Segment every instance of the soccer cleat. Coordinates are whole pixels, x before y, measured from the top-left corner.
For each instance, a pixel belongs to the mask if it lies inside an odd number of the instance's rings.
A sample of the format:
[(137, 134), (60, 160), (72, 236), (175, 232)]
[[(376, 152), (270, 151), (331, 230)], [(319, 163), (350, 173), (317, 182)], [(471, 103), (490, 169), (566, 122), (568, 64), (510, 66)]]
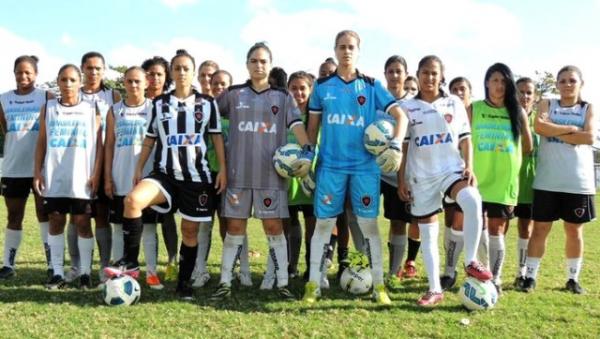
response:
[(179, 281), (177, 285), (176, 292), (180, 299), (188, 301), (190, 301), (194, 299), (193, 293), (193, 289), (191, 286), (191, 282), (189, 281)]
[(92, 288), (91, 279), (90, 275), (88, 274), (83, 274), (79, 276), (79, 289), (84, 290), (89, 290)]
[(411, 260), (412, 261), (406, 261), (402, 272), (402, 277), (404, 278), (411, 279), (416, 277), (417, 275), (417, 270), (415, 264), (415, 262)]
[(121, 275), (128, 275), (137, 280), (139, 276), (140, 269), (139, 268), (139, 264), (125, 261), (124, 259), (120, 259), (111, 266), (103, 268), (105, 275), (110, 278)]
[(578, 281), (576, 281), (573, 279), (569, 279), (567, 282), (565, 287), (567, 291), (569, 291), (575, 294), (585, 294), (585, 289), (582, 288)]
[(390, 274), (386, 276), (385, 280), (385, 284), (388, 289), (393, 290), (397, 290), (401, 289), (401, 278), (394, 274)]
[(161, 283), (159, 278), (157, 274), (152, 272), (147, 272), (146, 277), (146, 284), (152, 289), (157, 290), (161, 290), (165, 287)]
[(375, 286), (374, 285), (372, 297), (373, 301), (380, 305), (391, 305), (392, 302), (388, 295), (386, 290), (384, 284), (379, 284)]
[(167, 281), (177, 281), (178, 275), (178, 266), (174, 263), (168, 263), (166, 267), (164, 280)]
[(106, 282), (109, 278), (106, 274), (102, 268), (98, 273), (99, 278), (99, 282), (98, 287), (102, 287)]
[(496, 288), (497, 294), (499, 296), (501, 296), (503, 292), (503, 290), (501, 284), (502, 283), (497, 282), (493, 282), (494, 287)]
[(523, 276), (520, 276), (516, 277), (513, 283), (514, 288), (518, 290), (519, 290), (521, 286), (522, 286), (525, 279)]
[(54, 275), (54, 270), (52, 268), (48, 268), (47, 271), (47, 281), (49, 282), (51, 280)]
[(310, 281), (306, 283), (305, 287), (305, 291), (303, 296), (302, 301), (310, 304), (315, 303), (320, 295), (320, 290), (317, 285), (317, 283), (313, 281)]
[(423, 295), (417, 302), (418, 305), (424, 307), (432, 307), (442, 302), (444, 298), (443, 293), (441, 292), (435, 292), (429, 291)]
[(50, 281), (46, 284), (46, 288), (50, 290), (55, 290), (64, 289), (66, 286), (66, 282), (64, 278), (62, 276), (58, 275), (54, 275)]
[(521, 286), (519, 286), (518, 290), (522, 292), (524, 292), (528, 293), (533, 292), (536, 286), (536, 280), (530, 277), (525, 277), (522, 282)]
[(327, 276), (324, 272), (321, 276), (320, 287), (320, 289), (328, 289), (330, 288), (330, 284)]
[(484, 282), (492, 279), (493, 277), (492, 273), (484, 266), (479, 262), (477, 261), (472, 261), (469, 265), (465, 267), (465, 271), (467, 275)]
[(253, 283), (250, 272), (240, 272), (238, 276), (239, 281), (242, 286), (248, 287), (252, 287), (253, 285)]
[(289, 290), (287, 286), (282, 286), (284, 287), (279, 287), (278, 286), (277, 291), (281, 299), (286, 300), (296, 300), (296, 298), (294, 294)]
[(260, 286), (260, 290), (271, 290), (275, 287), (276, 278), (275, 274), (266, 272), (264, 276)]
[(348, 266), (349, 268), (349, 264), (348, 260), (344, 260), (339, 262), (339, 267), (337, 273), (337, 278), (338, 282), (340, 280), (343, 273)]
[(8, 279), (13, 277), (16, 276), (16, 273), (14, 269), (10, 267), (6, 266), (5, 266), (0, 269), (0, 279)]
[(71, 267), (69, 271), (65, 274), (64, 279), (67, 283), (70, 283), (76, 280), (79, 276), (79, 269), (76, 267)]
[(455, 286), (456, 281), (457, 273), (458, 272), (454, 271), (454, 276), (444, 276), (440, 277), (440, 283), (443, 291), (446, 291), (450, 289)]
[(193, 288), (199, 288), (205, 286), (206, 284), (210, 279), (211, 278), (209, 273), (207, 272), (202, 272), (197, 274), (192, 285)]
[(227, 283), (220, 283), (215, 292), (211, 295), (209, 299), (212, 301), (221, 301), (230, 297), (231, 297), (231, 286), (226, 284)]

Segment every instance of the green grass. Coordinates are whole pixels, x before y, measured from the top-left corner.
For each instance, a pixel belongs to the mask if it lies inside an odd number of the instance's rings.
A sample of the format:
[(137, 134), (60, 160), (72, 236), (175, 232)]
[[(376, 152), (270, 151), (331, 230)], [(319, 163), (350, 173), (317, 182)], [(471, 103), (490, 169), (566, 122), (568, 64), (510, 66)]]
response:
[[(192, 303), (178, 301), (174, 295), (174, 284), (168, 283), (164, 291), (153, 291), (143, 285), (141, 303), (132, 307), (108, 307), (102, 303), (99, 291), (80, 291), (72, 288), (54, 292), (46, 291), (41, 284), (45, 278), (45, 266), (32, 201), (29, 201), (24, 227), (25, 232), (17, 264), (18, 277), (0, 283), (0, 338), (29, 337), (228, 337), (233, 338), (282, 337), (497, 337), (600, 337), (600, 226), (597, 221), (587, 225), (585, 230), (586, 248), (581, 282), (588, 292), (585, 296), (576, 296), (562, 291), (565, 281), (564, 240), (562, 225), (557, 224), (548, 241), (548, 249), (541, 268), (536, 292), (528, 295), (513, 291), (510, 285), (514, 279), (516, 246), (516, 230), (513, 224), (507, 239), (507, 258), (504, 268), (504, 293), (495, 309), (486, 312), (468, 313), (460, 305), (456, 288), (447, 294), (443, 304), (433, 310), (425, 310), (415, 306), (415, 301), (425, 290), (427, 286), (420, 258), (418, 264), (422, 278), (404, 282), (402, 290), (391, 294), (394, 304), (388, 308), (380, 308), (365, 298), (356, 298), (341, 291), (331, 273), (332, 289), (324, 292), (324, 299), (311, 306), (296, 302), (280, 302), (273, 293), (257, 290), (266, 262), (267, 243), (259, 224), (255, 219), (249, 223), (250, 248), (260, 253), (260, 257), (250, 259), (256, 288), (247, 289), (235, 287), (233, 299), (225, 303), (213, 304), (206, 300), (218, 282), (221, 242), (215, 228), (209, 266), (212, 277), (209, 286), (196, 291), (196, 301)], [(300, 296), (304, 284), (299, 280), (294, 280), (291, 287)], [(7, 220), (3, 200), (0, 204), (0, 220)], [(165, 252), (161, 238), (160, 263), (164, 268)], [(388, 224), (384, 219), (380, 219), (382, 234), (387, 234)], [(5, 230), (3, 225), (0, 234), (0, 243), (3, 247)], [(466, 318), (469, 325), (462, 324)]]

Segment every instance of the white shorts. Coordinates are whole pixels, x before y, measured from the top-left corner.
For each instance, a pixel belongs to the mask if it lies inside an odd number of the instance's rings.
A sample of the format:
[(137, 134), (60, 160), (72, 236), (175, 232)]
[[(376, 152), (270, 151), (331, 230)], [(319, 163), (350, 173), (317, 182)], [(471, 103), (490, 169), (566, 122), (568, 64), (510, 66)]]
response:
[(425, 218), (441, 212), (442, 208), (442, 200), (454, 183), (463, 180), (462, 173), (452, 173), (432, 178), (409, 178), (408, 180), (413, 200), (411, 204), (411, 214), (416, 218)]

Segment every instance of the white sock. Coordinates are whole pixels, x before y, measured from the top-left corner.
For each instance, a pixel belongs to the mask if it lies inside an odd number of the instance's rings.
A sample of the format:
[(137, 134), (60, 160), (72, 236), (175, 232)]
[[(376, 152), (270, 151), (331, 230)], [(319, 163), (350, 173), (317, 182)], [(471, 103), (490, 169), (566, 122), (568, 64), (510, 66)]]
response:
[(444, 250), (447, 251), (449, 244), (450, 240), (450, 236), (452, 228), (450, 227), (444, 227)]
[(578, 278), (581, 270), (582, 264), (583, 259), (581, 257), (579, 258), (569, 258), (565, 261), (567, 261), (567, 271), (568, 279), (573, 279), (574, 281), (578, 281)]
[(92, 256), (94, 245), (94, 238), (83, 238), (80, 236), (78, 236), (78, 246), (80, 258), (80, 266), (79, 270), (80, 274), (91, 274)]
[(242, 249), (243, 241), (245, 235), (232, 235), (227, 232), (223, 244), (222, 256), (221, 271), (221, 280), (220, 282), (231, 286), (231, 283), (234, 265)]
[(526, 259), (526, 275), (524, 275), (528, 278), (532, 278), (535, 280), (537, 276), (541, 261), (541, 258), (537, 258), (528, 256)]
[(64, 254), (65, 242), (64, 233), (56, 235), (48, 235), (48, 244), (50, 248), (51, 259), (54, 275), (58, 275), (64, 278)]
[(200, 222), (198, 234), (197, 238), (198, 242), (198, 247), (197, 256), (194, 271), (197, 275), (208, 271), (206, 265), (211, 244), (211, 236), (212, 222)]
[(321, 280), (321, 276), (325, 269), (325, 249), (329, 242), (334, 225), (335, 227), (336, 218), (328, 218), (326, 219), (317, 219), (315, 230), (311, 239), (311, 247), (310, 266), (309, 281), (316, 282), (318, 287)]
[(264, 277), (275, 277), (275, 268), (271, 255), (268, 255), (267, 258), (267, 263), (265, 272)]
[(71, 263), (71, 269), (79, 269), (80, 265), (80, 257), (78, 249), (78, 237), (77, 228), (75, 224), (69, 223), (67, 226), (67, 236), (68, 250)]
[(284, 287), (288, 285), (288, 263), (287, 242), (284, 234), (282, 233), (278, 235), (269, 235), (267, 236), (269, 244), (269, 253), (272, 260), (276, 276), (277, 276), (277, 287)]
[(463, 232), (452, 229), (448, 241), (448, 246), (446, 252), (446, 262), (444, 274), (446, 276), (453, 277), (455, 276), (456, 266), (458, 262), (460, 254), (462, 251), (464, 243), (464, 237)]
[(390, 247), (390, 273), (389, 271), (390, 276), (395, 275), (399, 272), (402, 265), (403, 259), (404, 254), (406, 250), (407, 240), (407, 235), (398, 235), (392, 234), (389, 245)]
[(146, 271), (156, 275), (157, 269), (158, 243), (157, 238), (157, 224), (143, 224), (142, 236), (142, 240), (144, 247), (144, 254), (146, 265)]
[(497, 284), (501, 284), (501, 278), (502, 270), (505, 254), (505, 246), (504, 235), (499, 235), (495, 236), (489, 235), (489, 248), (491, 271), (493, 275), (493, 281)]
[(16, 256), (21, 242), (22, 236), (22, 230), (13, 230), (7, 228), (5, 235), (4, 258), (3, 265), (9, 267), (14, 268)]
[(116, 261), (122, 259), (124, 255), (124, 242), (123, 229), (122, 224), (112, 224), (112, 244), (111, 253), (112, 261)]
[(440, 283), (439, 268), (439, 253), (437, 239), (438, 241), (439, 225), (437, 221), (436, 222), (423, 224), (419, 223), (419, 227), (421, 238), (421, 249), (425, 268), (427, 272), (429, 285), (429, 291), (437, 293), (441, 293), (442, 291)]
[(383, 259), (380, 234), (377, 224), (377, 219), (373, 218), (364, 218), (357, 215), (357, 221), (364, 238), (365, 244), (365, 250), (371, 266), (371, 271), (373, 279), (373, 285), (376, 286), (384, 283), (383, 272)]
[(52, 268), (50, 257), (50, 252), (48, 244), (48, 240), (49, 222), (40, 222), (39, 224), (40, 238), (41, 238), (44, 249), (47, 264), (47, 268), (50, 269)]
[(479, 262), (483, 265), (488, 269), (490, 269), (489, 250), (489, 234), (487, 229), (483, 229), (485, 230), (482, 230), (481, 235), (479, 241), (479, 245), (477, 251), (477, 255)]
[(250, 274), (249, 257), (248, 236), (246, 235), (245, 234), (244, 239), (242, 246), (242, 249), (239, 258), (240, 268), (240, 272), (245, 273), (249, 275)]
[(526, 239), (518, 238), (517, 250), (518, 258), (518, 263), (517, 276), (521, 277), (525, 276), (526, 270), (525, 262), (527, 257), (527, 251), (529, 239)]
[(459, 191), (456, 197), (457, 202), (461, 208), (464, 216), (463, 227), (464, 246), (465, 250), (464, 261), (465, 266), (476, 260), (476, 256), (482, 232), (483, 219), (481, 214), (482, 206), (481, 196), (476, 188), (468, 186)]

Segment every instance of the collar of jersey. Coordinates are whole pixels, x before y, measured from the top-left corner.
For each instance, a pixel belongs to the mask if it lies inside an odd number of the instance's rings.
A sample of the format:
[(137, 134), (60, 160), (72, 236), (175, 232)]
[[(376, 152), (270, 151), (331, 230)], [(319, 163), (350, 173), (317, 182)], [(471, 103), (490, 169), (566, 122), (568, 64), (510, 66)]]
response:
[[(448, 97), (449, 95), (441, 88), (439, 89), (440, 95), (440, 96), (433, 101), (435, 101), (439, 100), (439, 99)], [(414, 98), (419, 100), (424, 101), (421, 97), (420, 92), (420, 90), (414, 97)]]
[(344, 80), (337, 72), (337, 68), (336, 71), (331, 75), (332, 77), (334, 76), (338, 78), (341, 81), (346, 84), (349, 84), (359, 79), (365, 78), (365, 75), (362, 73), (357, 69), (355, 69), (356, 73), (356, 77), (353, 79), (349, 81)]
[(249, 78), (244, 85), (246, 86), (255, 93), (255, 94), (260, 95), (272, 89), (272, 86), (270, 85), (265, 89), (261, 91), (260, 92), (255, 90), (252, 86), (251, 80)]

